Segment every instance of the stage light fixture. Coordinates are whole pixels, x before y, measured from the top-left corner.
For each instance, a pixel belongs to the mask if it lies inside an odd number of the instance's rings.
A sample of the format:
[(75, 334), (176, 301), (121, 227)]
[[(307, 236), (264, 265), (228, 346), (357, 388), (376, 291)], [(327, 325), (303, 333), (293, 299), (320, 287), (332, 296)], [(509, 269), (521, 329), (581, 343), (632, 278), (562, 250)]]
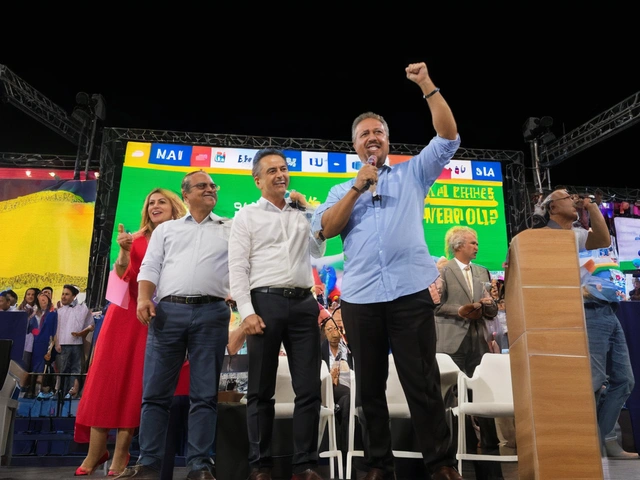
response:
[(78, 92), (76, 95), (76, 103), (80, 105), (89, 105), (89, 100), (90, 98), (88, 94), (84, 92)]
[(537, 117), (529, 117), (525, 122), (522, 127), (522, 131), (525, 141), (529, 141), (535, 139), (535, 132), (539, 126), (540, 119)]
[(557, 138), (549, 130), (553, 123), (553, 118), (548, 116), (543, 117), (531, 117), (526, 120), (522, 127), (522, 131), (525, 141), (531, 141), (539, 138), (542, 144), (548, 144)]

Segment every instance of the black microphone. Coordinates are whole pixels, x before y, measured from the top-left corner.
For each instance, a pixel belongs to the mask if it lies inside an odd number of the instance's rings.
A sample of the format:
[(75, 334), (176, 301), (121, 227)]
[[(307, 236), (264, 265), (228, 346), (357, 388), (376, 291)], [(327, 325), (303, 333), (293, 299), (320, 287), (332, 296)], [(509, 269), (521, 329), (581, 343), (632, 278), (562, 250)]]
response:
[[(376, 166), (377, 160), (376, 156), (374, 155), (370, 155), (367, 161), (368, 164)], [(372, 193), (373, 199), (373, 201), (379, 200), (381, 199), (380, 195), (378, 195), (375, 189)], [(366, 184), (366, 189), (368, 190), (374, 183), (373, 181), (369, 180), (368, 180)]]

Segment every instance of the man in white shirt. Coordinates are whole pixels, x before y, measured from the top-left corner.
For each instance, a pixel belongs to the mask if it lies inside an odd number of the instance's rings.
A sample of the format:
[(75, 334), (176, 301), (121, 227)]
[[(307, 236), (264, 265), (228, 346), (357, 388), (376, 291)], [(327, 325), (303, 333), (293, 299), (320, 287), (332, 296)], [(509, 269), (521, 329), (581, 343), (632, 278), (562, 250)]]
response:
[(149, 327), (145, 356), (141, 420), (139, 437), (140, 455), (135, 466), (126, 469), (118, 478), (134, 477), (138, 480), (156, 480), (160, 477), (171, 404), (181, 369), (187, 352), (190, 364), (190, 405), (188, 427), (187, 476), (188, 480), (215, 480), (215, 467), (212, 455), (216, 433), (218, 384), (228, 337), (230, 310), (224, 299), (228, 296), (228, 240), (231, 221), (211, 213), (217, 202), (217, 187), (207, 172), (201, 170), (187, 173), (182, 182), (182, 195), (189, 209), (186, 217), (161, 223), (153, 232), (138, 275), (139, 289), (137, 311), (138, 320)]
[(303, 210), (306, 206), (305, 198), (297, 192), (291, 192), (289, 204), (284, 198), (289, 184), (289, 174), (285, 156), (280, 150), (268, 148), (255, 153), (252, 175), (262, 195), (258, 202), (246, 206), (236, 214), (231, 230), (229, 245), (229, 271), (232, 298), (237, 302), (239, 312), (243, 320), (242, 327), (247, 335), (247, 347), (249, 358), (247, 405), (247, 416), (249, 447), (250, 480), (271, 480), (272, 457), (271, 444), (274, 415), (274, 396), (279, 353), (281, 342), (286, 350), (296, 395), (293, 419), (293, 437), (292, 480), (321, 480), (315, 470), (318, 462), (317, 443), (321, 397), (320, 382), (320, 333), (317, 322), (318, 304), (312, 294), (313, 277), (310, 254), (318, 258), (324, 251), (324, 243), (317, 243), (311, 234), (310, 224)]
[(54, 341), (57, 354), (55, 362), (59, 373), (66, 374), (76, 374), (64, 376), (61, 381), (61, 389), (67, 397), (77, 397), (80, 388), (79, 377), (85, 370), (84, 339), (94, 329), (95, 323), (94, 317), (88, 307), (83, 303), (79, 304), (75, 301), (80, 289), (76, 286), (67, 284), (63, 286), (60, 302), (61, 306), (58, 310), (58, 318), (57, 329)]

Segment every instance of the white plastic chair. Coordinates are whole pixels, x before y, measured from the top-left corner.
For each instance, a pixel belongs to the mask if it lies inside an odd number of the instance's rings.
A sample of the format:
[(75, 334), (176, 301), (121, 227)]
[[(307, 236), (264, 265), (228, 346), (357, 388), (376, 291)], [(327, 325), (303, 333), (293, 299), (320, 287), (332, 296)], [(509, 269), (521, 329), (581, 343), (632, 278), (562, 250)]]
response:
[[(325, 430), (328, 435), (328, 450), (317, 452), (320, 458), (329, 458), (331, 473), (335, 472), (335, 459), (337, 458), (337, 464), (338, 478), (343, 478), (342, 452), (337, 448), (335, 414), (335, 406), (333, 396), (333, 387), (330, 373), (324, 361), (322, 361), (320, 374), (322, 399), (321, 403), (318, 436), (318, 448), (320, 449)], [(292, 418), (295, 404), (295, 393), (293, 389), (288, 360), (288, 356), (279, 356), (274, 398), (275, 402), (275, 418)]]
[[(399, 379), (392, 353), (389, 357), (389, 371), (386, 389), (387, 404), (390, 418), (407, 418), (411, 417), (405, 394)], [(364, 450), (355, 450), (355, 430), (358, 413), (355, 404), (356, 383), (355, 378), (355, 364), (351, 374), (351, 390), (349, 426), (349, 443), (346, 464), (346, 478), (351, 479), (353, 457), (364, 457)], [(460, 370), (449, 355), (437, 353), (436, 358), (440, 371), (441, 381), (441, 387), (443, 398), (450, 387), (456, 384)], [(422, 458), (422, 453), (417, 451), (393, 450), (394, 458)], [(451, 414), (456, 414), (458, 408), (451, 408)]]
[(335, 414), (335, 404), (333, 392), (333, 382), (330, 372), (326, 363), (322, 360), (321, 364), (322, 400), (320, 412), (320, 423), (318, 443), (319, 449), (326, 430), (328, 437), (328, 450), (318, 452), (320, 458), (329, 458), (330, 466), (330, 470), (333, 476), (335, 469), (335, 461), (337, 458), (337, 471), (339, 480), (343, 478), (343, 472), (342, 451), (337, 448), (337, 438)]
[[(467, 415), (491, 418), (514, 417), (514, 408), (509, 354), (498, 354), (486, 353), (471, 378), (462, 372), (458, 376), (458, 452), (456, 456), (458, 463), (458, 470), (462, 472), (462, 460), (476, 460), (506, 462), (518, 462), (518, 455), (489, 455), (466, 452), (466, 434), (465, 423)], [(469, 401), (469, 390), (472, 391), (473, 400)]]

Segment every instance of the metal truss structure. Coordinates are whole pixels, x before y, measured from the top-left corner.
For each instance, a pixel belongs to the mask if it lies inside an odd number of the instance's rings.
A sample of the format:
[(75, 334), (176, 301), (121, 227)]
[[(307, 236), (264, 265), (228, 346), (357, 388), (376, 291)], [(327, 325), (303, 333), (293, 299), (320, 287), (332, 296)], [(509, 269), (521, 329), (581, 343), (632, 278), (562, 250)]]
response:
[(19, 77), (4, 65), (0, 65), (0, 85), (4, 93), (3, 99), (7, 102), (51, 129), (75, 145), (83, 143), (83, 125), (76, 119), (68, 115), (65, 111)]
[[(75, 168), (76, 156), (48, 154), (22, 153), (0, 152), (0, 167), (41, 168), (52, 168), (64, 170), (71, 170)], [(99, 167), (99, 162), (95, 161), (91, 167), (97, 170)]]
[(568, 158), (611, 136), (632, 126), (640, 121), (640, 92), (637, 92), (616, 105), (601, 113), (584, 124), (545, 146), (540, 147), (540, 167), (547, 168), (557, 165)]

